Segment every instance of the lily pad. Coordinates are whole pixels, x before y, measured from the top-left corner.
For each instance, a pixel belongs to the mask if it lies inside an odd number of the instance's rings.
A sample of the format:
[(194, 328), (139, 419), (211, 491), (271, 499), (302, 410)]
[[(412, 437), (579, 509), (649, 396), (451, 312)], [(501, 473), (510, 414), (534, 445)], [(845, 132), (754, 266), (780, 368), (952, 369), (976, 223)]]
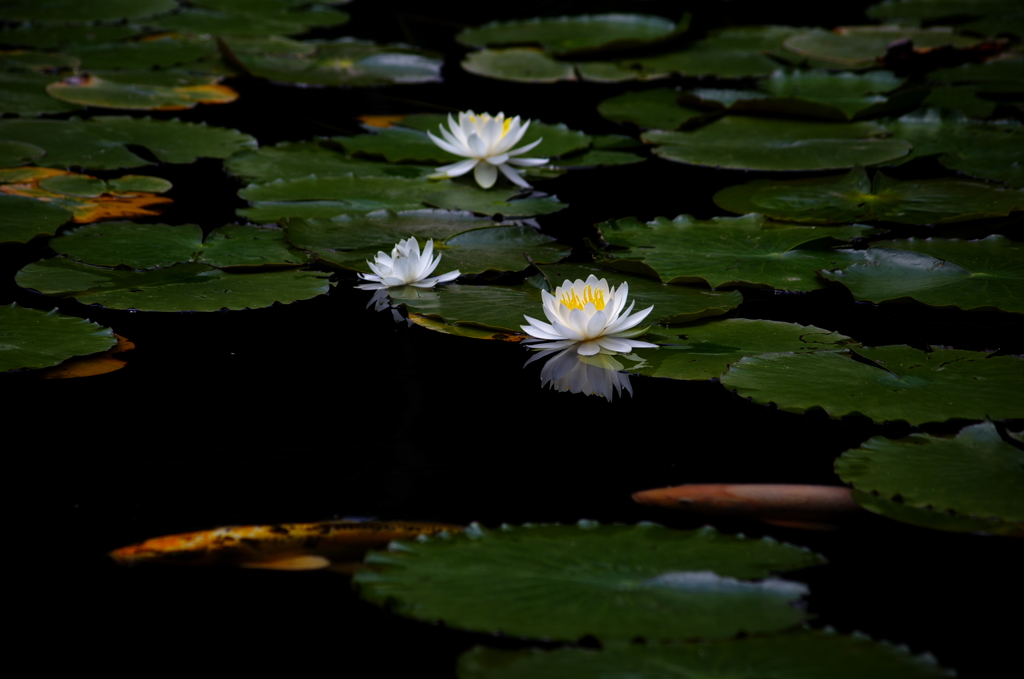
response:
[[(697, 287), (678, 285), (667, 285), (648, 278), (610, 270), (597, 265), (564, 264), (538, 266), (553, 288), (566, 280), (586, 279), (592, 274), (600, 278), (608, 278), (610, 285), (619, 285), (623, 282), (629, 282), (629, 300), (636, 300), (636, 310), (654, 305), (655, 309), (646, 321), (667, 325), (691, 322), (701, 318), (722, 315), (742, 303), (742, 294), (737, 291), (715, 291)], [(539, 306), (530, 315), (536, 318), (541, 312)]]
[(72, 218), (72, 214), (61, 207), (29, 197), (16, 196), (0, 193), (0, 212), (3, 216), (0, 222), (0, 243), (9, 242), (26, 243), (38, 235), (53, 235), (60, 226)]
[(971, 241), (929, 238), (874, 242), (863, 254), (864, 262), (853, 264), (841, 271), (821, 271), (822, 277), (845, 285), (856, 299), (880, 302), (910, 298), (932, 306), (953, 306), (966, 310), (976, 309), (997, 310), (1024, 313), (1024, 246), (998, 234), (981, 240)]
[(74, 22), (112, 22), (128, 19), (142, 19), (170, 12), (178, 8), (176, 0), (9, 0), (4, 3), (4, 19), (8, 21), (25, 21), (62, 24)]
[(466, 210), (483, 215), (495, 215), (500, 214), (506, 217), (526, 217), (557, 212), (566, 208), (567, 204), (559, 202), (558, 197), (534, 192), (522, 195), (519, 188), (481, 189), (474, 185), (452, 182), (446, 191), (432, 193), (424, 196), (424, 202), (435, 207), (451, 210)]
[(705, 380), (718, 378), (727, 371), (730, 365), (747, 356), (773, 352), (787, 352), (802, 353), (818, 351), (836, 351), (859, 345), (856, 341), (841, 334), (816, 327), (773, 321), (745, 319), (715, 319), (669, 330), (656, 328), (644, 336), (644, 340), (659, 344), (659, 349), (635, 349), (633, 355), (642, 359), (641, 363), (626, 366), (629, 372), (649, 376), (685, 380)]
[(980, 182), (956, 179), (897, 180), (877, 171), (871, 180), (864, 168), (856, 167), (845, 175), (791, 180), (763, 179), (729, 187), (715, 194), (714, 203), (727, 210), (738, 213), (758, 212), (776, 219), (800, 222), (846, 222), (882, 220), (908, 224), (939, 224), (1006, 215), (1013, 211), (1024, 209), (1024, 191), (1007, 189)]
[(160, 162), (189, 163), (200, 157), (224, 158), (239, 150), (257, 147), (255, 138), (237, 131), (199, 124), (117, 116), (98, 116), (87, 120), (42, 120), (0, 119), (0, 139), (30, 143), (45, 149), (47, 153), (39, 162), (42, 166), (63, 168), (75, 166), (99, 170), (135, 167), (154, 164), (130, 151), (125, 145), (145, 146)]
[(994, 112), (998, 102), (977, 96), (977, 88), (972, 85), (947, 85), (933, 88), (925, 99), (921, 103), (922, 107), (956, 111), (972, 118), (989, 118)]
[[(836, 461), (836, 472), (845, 481), (864, 493), (872, 493), (889, 500), (899, 499), (905, 506), (971, 517), (1024, 524), (1024, 495), (1019, 491), (1024, 485), (1024, 451), (1004, 441), (991, 420), (963, 428), (955, 437), (939, 437), (920, 432), (895, 440), (878, 436), (870, 439), (858, 448), (846, 451)], [(1024, 403), (1018, 396), (1017, 405), (1024, 413)]]
[(192, 0), (191, 6), (153, 21), (147, 21), (147, 25), (158, 30), (197, 34), (232, 35), (291, 35), (303, 33), (314, 27), (327, 27), (347, 23), (350, 18), (349, 14), (324, 5), (337, 4), (329, 2), (319, 5), (306, 6), (287, 0), (261, 0), (257, 2), (233, 0)]
[(0, 194), (26, 197), (61, 207), (70, 212), (77, 223), (87, 223), (105, 219), (157, 215), (163, 205), (171, 203), (171, 199), (156, 194), (171, 189), (171, 182), (155, 177), (128, 175), (107, 182), (94, 177), (47, 168), (24, 167), (0, 169)]
[(732, 365), (721, 382), (741, 396), (762, 404), (773, 403), (781, 410), (801, 413), (813, 408), (821, 408), (833, 418), (859, 413), (877, 422), (905, 421), (913, 425), (959, 418), (977, 420), (1022, 417), (1024, 412), (1019, 386), (1024, 377), (1024, 359), (1013, 356), (988, 357), (986, 353), (944, 348), (925, 352), (901, 345), (855, 349), (861, 360), (855, 360), (853, 352), (775, 353), (747, 357)]
[(1024, 129), (1018, 124), (973, 123), (959, 116), (942, 115), (932, 109), (925, 112), (907, 115), (887, 125), (895, 137), (909, 141), (914, 148), (912, 153), (898, 162), (902, 163), (914, 158), (935, 155), (944, 166), (972, 176), (1004, 182), (1018, 188), (1024, 188)]
[(220, 62), (220, 53), (214, 36), (206, 35), (166, 34), (158, 36), (148, 36), (144, 39), (77, 46), (73, 51), (82, 61), (84, 68), (90, 71), (99, 69), (134, 70), (150, 68), (161, 69), (184, 65), (203, 68), (196, 63), (201, 61)]
[(673, 22), (659, 16), (636, 14), (600, 14), (596, 15), (570, 16), (492, 22), (478, 27), (465, 29), (455, 36), (461, 44), (473, 47), (488, 47), (533, 44), (541, 46), (548, 53), (559, 56), (591, 53), (609, 49), (619, 49), (642, 46), (662, 41), (686, 30), (690, 16), (685, 17), (678, 30)]
[(708, 36), (685, 49), (657, 56), (621, 61), (627, 66), (638, 70), (650, 77), (659, 74), (676, 74), (689, 77), (713, 76), (719, 78), (740, 78), (764, 76), (778, 69), (779, 63), (767, 55), (781, 50), (782, 44), (786, 39), (804, 30), (785, 26), (742, 26), (711, 31)]
[(981, 533), (1014, 537), (1024, 537), (1024, 523), (1005, 522), (961, 516), (956, 514), (909, 506), (901, 502), (885, 499), (879, 496), (862, 492), (854, 488), (850, 496), (862, 507), (872, 512), (893, 520), (924, 528), (957, 532)]
[(0, 31), (0, 43), (50, 50), (68, 48), (72, 46), (97, 45), (111, 43), (134, 37), (140, 33), (140, 29), (133, 25), (99, 25), (90, 23), (86, 28), (80, 25), (39, 25), (23, 24), (15, 28)]
[(281, 271), (262, 273), (228, 273), (205, 264), (183, 263), (167, 268), (139, 271), (105, 268), (79, 263), (64, 257), (55, 257), (27, 265), (15, 276), (16, 284), (53, 297), (77, 299), (86, 304), (95, 304), (114, 309), (133, 309), (141, 311), (211, 311), (269, 307), (276, 302), (284, 304), (325, 294), (330, 287), (323, 273), (308, 271)]
[(877, 70), (862, 74), (850, 73), (831, 73), (824, 71), (791, 71), (777, 70), (768, 78), (759, 83), (760, 88), (774, 95), (768, 98), (742, 101), (731, 107), (737, 110), (759, 110), (784, 113), (790, 115), (805, 115), (840, 121), (877, 116), (893, 110), (912, 108), (922, 101), (929, 91), (924, 87), (886, 95), (904, 84), (905, 79), (896, 77), (891, 71)]
[(141, 224), (123, 221), (99, 223), (73, 229), (50, 241), (50, 247), (56, 252), (78, 261), (94, 265), (110, 267), (125, 266), (134, 269), (148, 269), (160, 267), (169, 267), (177, 263), (191, 261), (202, 245), (203, 233), (199, 226), (192, 224), (173, 226), (162, 224)]
[(809, 291), (825, 287), (815, 272), (822, 268), (835, 268), (862, 261), (860, 254), (849, 250), (829, 249), (846, 241), (875, 233), (871, 228), (857, 225), (845, 227), (804, 227), (772, 222), (757, 214), (750, 214), (740, 217), (717, 217), (707, 221), (696, 220), (688, 215), (681, 215), (672, 220), (661, 216), (645, 224), (632, 217), (599, 224), (603, 237), (608, 243), (627, 249), (605, 251), (599, 255), (601, 265), (657, 278), (666, 283), (686, 283), (703, 282), (714, 288), (729, 286), (771, 287), (782, 290)]
[(33, 144), (23, 142), (0, 140), (0, 168), (11, 167), (29, 164), (39, 159), (46, 153), (44, 149)]
[(964, 17), (991, 15), (1003, 15), (1018, 9), (1021, 5), (1015, 0), (886, 0), (865, 9), (866, 17), (891, 22), (907, 23), (909, 19), (915, 22)]
[(510, 48), (506, 49), (486, 49), (469, 53), (460, 65), (465, 71), (479, 76), (522, 83), (551, 83), (561, 81), (573, 81), (577, 80), (573, 64), (555, 60), (538, 48)]
[(56, 365), (69, 358), (106, 351), (115, 344), (116, 340), (111, 329), (83, 319), (59, 314), (56, 309), (46, 312), (20, 307), (13, 303), (8, 306), (0, 306), (0, 372), (21, 369), (45, 368)]
[(345, 175), (364, 176), (397, 177), (412, 179), (424, 178), (437, 170), (432, 166), (387, 163), (349, 157), (340, 151), (318, 142), (287, 142), (274, 146), (237, 152), (225, 161), (225, 169), (230, 173), (249, 183), (265, 183), (280, 179), (297, 179), (313, 175), (324, 177)]
[(144, 110), (179, 110), (191, 108), (200, 103), (213, 104), (230, 103), (238, 98), (238, 93), (229, 87), (217, 83), (171, 87), (133, 83), (125, 84), (103, 79), (97, 76), (87, 74), (79, 76), (73, 76), (46, 86), (46, 92), (56, 99), (81, 106)]
[(877, 26), (857, 26), (839, 27), (832, 31), (817, 28), (787, 38), (783, 44), (786, 49), (800, 55), (846, 68), (868, 68), (876, 65), (886, 53), (889, 45), (896, 41), (909, 40), (916, 50), (924, 51), (948, 45), (957, 48), (967, 48), (980, 42), (980, 38), (956, 34), (950, 28), (938, 27), (925, 29), (888, 25)]
[(439, 82), (443, 60), (420, 50), (404, 45), (381, 45), (352, 38), (342, 38), (332, 41), (311, 41), (301, 42), (277, 38), (269, 39), (230, 37), (225, 42), (234, 60), (251, 74), (278, 83), (306, 86), (358, 87)]
[(936, 70), (928, 74), (930, 79), (951, 84), (963, 84), (972, 83), (978, 92), (1002, 95), (1021, 95), (1024, 91), (1024, 52), (1011, 50), (983, 63), (968, 63), (955, 67)]
[(289, 244), (282, 229), (269, 226), (235, 225), (226, 225), (213, 230), (206, 236), (196, 260), (222, 269), (236, 267), (249, 268), (294, 267), (308, 263), (310, 259), (307, 254), (296, 249)]
[(824, 560), (807, 550), (769, 540), (751, 540), (723, 535), (710, 528), (693, 531), (676, 531), (651, 524), (598, 526), (592, 522), (581, 522), (579, 526), (542, 525), (486, 531), (475, 524), (458, 536), (397, 543), (387, 552), (370, 552), (365, 560), (376, 568), (359, 572), (354, 579), (363, 597), (377, 603), (388, 603), (399, 614), (426, 620), (442, 620), (450, 627), (517, 636), (571, 641), (590, 635), (604, 642), (642, 637), (649, 639), (728, 638), (740, 633), (778, 631), (798, 625), (804, 615), (793, 606), (807, 590), (803, 584), (767, 577), (769, 573), (812, 566)]
[(614, 122), (630, 122), (647, 129), (675, 130), (687, 123), (697, 120), (707, 115), (707, 112), (685, 106), (679, 103), (680, 92), (674, 88), (660, 88), (625, 93), (602, 101), (597, 108), (599, 114)]
[(725, 168), (785, 171), (833, 169), (880, 163), (904, 156), (911, 150), (911, 145), (903, 141), (881, 138), (887, 131), (875, 123), (838, 123), (729, 116), (691, 131), (648, 131), (641, 136), (645, 142), (658, 145), (652, 151), (665, 159), (688, 164)]
[(784, 634), (734, 640), (679, 644), (611, 644), (599, 651), (581, 648), (563, 648), (552, 651), (529, 649), (516, 652), (476, 646), (459, 658), (458, 676), (462, 679), (664, 679), (669, 677), (711, 679), (759, 679), (769, 677), (791, 679), (864, 679), (936, 679), (955, 676), (955, 672), (939, 667), (930, 654), (912, 656), (906, 648), (871, 640), (861, 635), (841, 635), (831, 631), (802, 630)]
[(60, 101), (49, 95), (46, 89), (48, 85), (58, 80), (60, 76), (42, 73), (22, 72), (0, 72), (0, 112), (28, 117), (79, 110), (80, 106)]

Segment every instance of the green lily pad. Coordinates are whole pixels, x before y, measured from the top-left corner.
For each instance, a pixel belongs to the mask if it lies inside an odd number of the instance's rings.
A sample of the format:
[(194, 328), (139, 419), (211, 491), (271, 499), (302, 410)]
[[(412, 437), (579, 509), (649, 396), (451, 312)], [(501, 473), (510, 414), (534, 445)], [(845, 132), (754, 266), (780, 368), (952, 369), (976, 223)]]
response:
[(510, 48), (506, 49), (486, 49), (469, 53), (460, 65), (465, 71), (479, 76), (522, 83), (551, 83), (561, 81), (573, 81), (577, 79), (572, 63), (558, 61), (550, 57), (541, 50), (534, 48)]
[[(607, 269), (601, 266), (563, 263), (552, 265), (543, 265), (538, 267), (554, 288), (565, 280), (587, 279), (591, 273), (599, 278), (607, 278), (610, 285), (619, 285), (623, 282), (629, 282), (629, 300), (636, 300), (636, 310), (654, 305), (655, 309), (646, 321), (666, 325), (692, 322), (701, 318), (722, 315), (742, 303), (742, 294), (738, 291), (714, 291), (703, 288), (679, 285), (667, 285), (652, 279)], [(538, 306), (530, 315), (538, 319), (542, 312)]]
[(191, 108), (200, 103), (220, 104), (234, 101), (238, 96), (237, 92), (226, 86), (213, 83), (177, 86), (148, 85), (137, 83), (121, 83), (86, 74), (81, 76), (74, 76), (46, 85), (46, 92), (55, 99), (80, 106), (143, 110), (175, 110)]
[(676, 74), (689, 77), (713, 76), (720, 78), (739, 78), (765, 76), (776, 70), (780, 63), (766, 55), (775, 51), (781, 51), (783, 41), (804, 29), (781, 26), (742, 26), (711, 31), (708, 36), (685, 49), (657, 56), (621, 61), (625, 65), (639, 70), (649, 77), (659, 74)]
[(141, 19), (167, 13), (177, 9), (178, 5), (174, 0), (7, 0), (3, 6), (4, 19), (8, 21), (28, 21), (40, 23), (102, 22), (112, 22), (127, 19)]
[(46, 153), (44, 149), (33, 144), (22, 142), (0, 140), (0, 168), (13, 167), (30, 164), (42, 157)]
[(397, 177), (412, 179), (424, 178), (436, 171), (435, 166), (400, 164), (372, 161), (359, 158), (352, 158), (319, 142), (286, 142), (278, 145), (237, 152), (225, 161), (225, 170), (248, 183), (265, 183), (280, 179), (299, 179), (313, 174), (319, 177), (339, 176), (351, 174), (358, 177), (366, 176)]
[(914, 158), (935, 155), (944, 166), (972, 176), (1004, 182), (1018, 188), (1024, 188), (1024, 128), (1018, 123), (1007, 124), (973, 123), (959, 116), (944, 115), (933, 110), (907, 115), (887, 125), (894, 137), (908, 141), (914, 148), (912, 153), (898, 162), (902, 163)]
[(141, 192), (164, 193), (174, 187), (170, 182), (162, 178), (144, 175), (126, 175), (106, 181), (86, 175), (74, 174), (62, 174), (43, 178), (38, 182), (38, 186), (50, 192), (76, 197), (97, 197), (109, 192)]
[(707, 112), (687, 107), (679, 103), (680, 92), (674, 88), (660, 88), (625, 93), (602, 101), (597, 108), (599, 114), (614, 122), (630, 122), (647, 129), (675, 130), (687, 123), (697, 120), (707, 115)]
[(643, 637), (649, 639), (728, 638), (740, 633), (778, 631), (798, 625), (804, 615), (793, 606), (807, 590), (803, 584), (767, 577), (770, 572), (803, 568), (821, 563), (824, 559), (806, 550), (770, 540), (751, 540), (723, 535), (710, 528), (693, 531), (676, 531), (652, 524), (598, 526), (588, 521), (575, 525), (509, 526), (489, 532), (474, 524), (463, 534), (395, 544), (388, 552), (370, 552), (365, 561), (376, 569), (360, 571), (354, 579), (363, 597), (375, 603), (390, 603), (395, 613), (426, 620), (442, 620), (450, 627), (517, 636), (572, 641), (588, 635), (605, 642)]
[(49, 50), (68, 48), (73, 46), (96, 45), (111, 43), (134, 37), (140, 33), (140, 29), (133, 25), (104, 25), (90, 24), (85, 27), (78, 25), (37, 25), (23, 24), (18, 27), (0, 31), (0, 43)]
[(855, 340), (835, 332), (816, 327), (773, 321), (745, 319), (715, 319), (669, 330), (654, 327), (643, 340), (659, 344), (659, 349), (634, 349), (633, 355), (641, 358), (642, 362), (628, 366), (628, 372), (649, 376), (685, 380), (705, 380), (718, 378), (727, 371), (729, 366), (746, 356), (775, 352), (794, 352), (835, 351), (859, 345)]
[(636, 154), (610, 150), (594, 149), (582, 154), (568, 157), (551, 159), (545, 168), (558, 169), (576, 169), (635, 164), (645, 161), (644, 157)]
[(948, 86), (934, 87), (928, 95), (921, 103), (921, 107), (955, 111), (972, 118), (989, 118), (994, 112), (998, 102), (977, 96), (977, 88), (973, 85), (950, 85)]
[(885, 55), (890, 44), (900, 40), (910, 40), (916, 50), (927, 50), (949, 45), (955, 48), (967, 48), (980, 42), (980, 38), (956, 34), (950, 28), (938, 27), (925, 29), (888, 25), (877, 26), (854, 26), (840, 27), (832, 31), (816, 28), (787, 38), (784, 42), (784, 47), (794, 53), (845, 68), (868, 68), (874, 66)]
[(0, 306), (0, 372), (21, 369), (32, 369), (54, 366), (71, 357), (107, 351), (117, 342), (111, 329), (83, 319), (59, 314), (56, 309), (46, 312), (20, 307), (12, 303), (8, 306)]
[[(888, 500), (899, 498), (905, 506), (971, 517), (1024, 524), (1024, 495), (1020, 491), (1024, 484), (1024, 451), (1003, 441), (991, 420), (963, 428), (955, 437), (939, 437), (920, 432), (895, 440), (879, 436), (871, 438), (858, 448), (846, 451), (836, 461), (836, 472), (842, 479), (862, 492), (876, 494)], [(1024, 403), (1018, 396), (1017, 407), (1024, 412)]]
[(335, 26), (347, 23), (350, 17), (346, 12), (336, 10), (326, 5), (339, 3), (306, 6), (287, 0), (191, 0), (190, 6), (146, 24), (158, 30), (197, 34), (230, 35), (292, 35), (307, 32), (310, 28)]
[(875, 164), (905, 156), (911, 149), (911, 145), (903, 141), (879, 138), (886, 133), (886, 129), (873, 123), (839, 123), (729, 116), (691, 131), (647, 131), (641, 137), (645, 142), (658, 145), (653, 149), (654, 153), (668, 160), (689, 164), (724, 168), (787, 171), (833, 169)]
[(75, 55), (82, 59), (83, 67), (91, 71), (99, 69), (122, 69), (135, 70), (145, 68), (168, 68), (187, 64), (192, 66), (201, 61), (219, 61), (220, 55), (216, 40), (210, 35), (167, 34), (142, 40), (114, 42), (109, 43), (79, 46), (75, 48)]
[(237, 131), (200, 124), (116, 116), (99, 116), (86, 120), (42, 120), (0, 119), (0, 139), (30, 143), (45, 149), (47, 153), (39, 162), (46, 167), (65, 168), (75, 166), (92, 169), (114, 169), (155, 164), (127, 150), (126, 145), (139, 145), (147, 148), (159, 161), (173, 163), (189, 163), (200, 157), (224, 158), (237, 151), (256, 147), (255, 138)]
[(827, 629), (823, 631), (802, 630), (784, 634), (734, 640), (679, 644), (611, 644), (599, 651), (581, 648), (561, 648), (554, 651), (535, 649), (508, 651), (477, 646), (459, 657), (458, 674), (460, 679), (688, 679), (776, 679), (865, 679), (935, 679), (955, 676), (955, 672), (939, 667), (930, 654), (912, 656), (906, 648), (871, 640), (861, 635), (841, 635)]
[(681, 215), (672, 220), (661, 216), (645, 224), (632, 217), (599, 224), (603, 237), (608, 243), (628, 249), (605, 251), (599, 255), (601, 265), (657, 278), (666, 283), (686, 283), (703, 282), (714, 288), (729, 286), (771, 287), (782, 290), (806, 291), (824, 288), (815, 271), (822, 268), (835, 268), (862, 261), (862, 256), (854, 251), (829, 249), (852, 239), (875, 233), (870, 228), (857, 225), (845, 227), (804, 227), (771, 222), (757, 213), (739, 217), (717, 217), (707, 221), (696, 220), (688, 215)]
[(601, 14), (597, 15), (569, 16), (493, 22), (478, 27), (465, 29), (455, 36), (461, 44), (473, 47), (488, 47), (531, 44), (539, 45), (547, 52), (557, 56), (591, 53), (609, 49), (619, 49), (642, 46), (662, 41), (682, 32), (689, 26), (689, 15), (684, 18), (679, 31), (673, 22), (658, 16), (635, 14)]
[(60, 101), (49, 95), (46, 89), (48, 85), (58, 80), (60, 76), (50, 74), (26, 72), (0, 72), (0, 113), (5, 113), (28, 117), (79, 110), (80, 106)]
[(7, 195), (0, 193), (0, 212), (3, 216), (0, 222), (0, 243), (9, 242), (26, 243), (38, 235), (53, 235), (60, 226), (73, 218), (71, 212), (53, 204), (27, 197)]
[(940, 512), (925, 508), (918, 508), (860, 491), (854, 488), (851, 493), (851, 497), (864, 508), (872, 512), (893, 520), (924, 528), (957, 532), (981, 533), (1014, 537), (1024, 537), (1024, 523), (1016, 523), (975, 518), (962, 516), (948, 512)]
[(325, 294), (330, 287), (323, 273), (308, 271), (281, 271), (262, 273), (227, 273), (205, 264), (183, 263), (167, 268), (142, 271), (103, 268), (75, 262), (64, 257), (56, 257), (29, 264), (17, 273), (16, 284), (53, 297), (74, 298), (86, 304), (95, 304), (114, 309), (133, 309), (141, 311), (211, 311), (269, 307), (276, 302), (284, 304)]
[(932, 306), (953, 306), (966, 310), (976, 309), (997, 310), (1024, 313), (1024, 246), (998, 234), (981, 240), (971, 241), (940, 239), (911, 239), (875, 242), (863, 254), (864, 260), (840, 271), (822, 271), (822, 277), (847, 286), (856, 299), (878, 302), (910, 298)]
[(777, 70), (768, 78), (759, 83), (759, 87), (775, 96), (753, 100), (743, 100), (731, 107), (736, 110), (767, 111), (795, 115), (802, 115), (840, 121), (878, 116), (894, 110), (912, 108), (922, 101), (929, 92), (925, 87), (885, 96), (900, 87), (906, 79), (896, 77), (892, 72), (881, 70), (861, 74), (851, 73), (831, 73), (824, 71), (791, 71)]
[(1011, 50), (983, 63), (967, 63), (957, 67), (935, 70), (928, 74), (929, 79), (952, 84), (973, 83), (976, 91), (1001, 95), (1021, 95), (1024, 91), (1024, 52)]
[(405, 45), (381, 45), (348, 37), (330, 41), (313, 41), (301, 42), (276, 38), (258, 38), (230, 37), (225, 42), (233, 58), (250, 74), (278, 83), (302, 86), (358, 87), (439, 82), (442, 59)]
[(206, 236), (196, 260), (222, 269), (236, 267), (248, 268), (257, 267), (294, 267), (308, 263), (310, 259), (307, 254), (298, 250), (290, 245), (282, 229), (269, 226), (235, 225), (226, 225), (213, 230)]
[(725, 188), (714, 195), (714, 202), (724, 209), (738, 213), (758, 212), (776, 219), (800, 222), (846, 222), (882, 220), (908, 224), (939, 224), (1006, 215), (1014, 211), (1024, 209), (1024, 191), (1007, 189), (980, 182), (956, 179), (897, 180), (877, 171), (871, 180), (863, 168), (855, 167), (847, 175), (790, 180), (758, 180)]
[(446, 191), (432, 193), (423, 197), (424, 202), (435, 207), (451, 210), (466, 210), (483, 215), (495, 215), (500, 214), (506, 217), (526, 217), (553, 213), (565, 209), (569, 205), (559, 202), (557, 197), (544, 194), (528, 194), (520, 198), (521, 189), (515, 188), (481, 189), (477, 186), (463, 183), (451, 183)]
[(943, 348), (925, 352), (901, 345), (857, 349), (855, 353), (869, 362), (854, 360), (852, 353), (824, 352), (802, 354), (776, 353), (747, 357), (732, 365), (722, 379), (724, 386), (758, 403), (775, 403), (780, 410), (802, 412), (820, 407), (833, 418), (859, 413), (877, 422), (905, 421), (913, 425), (959, 418), (979, 420), (1021, 417), (1024, 413), (1019, 386), (1024, 378), (1024, 359), (1013, 356), (987, 357), (986, 353)]

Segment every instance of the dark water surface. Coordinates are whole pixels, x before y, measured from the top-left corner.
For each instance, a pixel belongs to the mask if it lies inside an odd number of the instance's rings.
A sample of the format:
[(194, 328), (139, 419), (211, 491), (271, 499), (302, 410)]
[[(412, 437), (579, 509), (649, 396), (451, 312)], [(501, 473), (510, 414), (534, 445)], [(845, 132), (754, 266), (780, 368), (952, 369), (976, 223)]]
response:
[[(49, 619), (69, 657), (137, 673), (153, 665), (188, 667), (189, 654), (215, 648), (218, 668), (250, 674), (273, 667), (296, 672), (334, 662), (338, 674), (351, 674), (369, 659), (384, 676), (453, 676), (456, 655), (477, 642), (516, 647), (516, 642), (404, 620), (358, 600), (343, 577), (331, 574), (156, 567), (119, 569), (104, 559), (107, 550), (157, 535), (235, 524), (315, 521), (354, 515), (464, 523), (574, 522), (582, 517), (608, 522), (650, 520), (685, 529), (703, 521), (634, 504), (629, 494), (645, 488), (699, 482), (840, 483), (831, 469), (836, 456), (873, 435), (905, 436), (906, 425), (879, 426), (863, 418), (830, 420), (822, 414), (793, 415), (746, 401), (716, 384), (633, 378), (635, 396), (614, 402), (540, 389), (537, 364), (522, 369), (528, 353), (521, 346), (447, 336), (393, 322), (389, 314), (364, 309), (369, 295), (343, 276), (329, 296), (268, 309), (208, 314), (131, 314), (60, 301), (59, 309), (109, 326), (138, 345), (125, 369), (102, 377), (63, 381), (4, 380), (4, 392), (17, 403), (7, 432), (35, 431), (29, 462), (15, 463), (16, 476), (40, 484), (44, 506), (58, 509), (56, 547), (50, 584), (61, 596)], [(1005, 676), (998, 668), (1015, 657), (1021, 604), (1021, 552), (1016, 540), (923, 530), (871, 516), (842, 532), (811, 533), (738, 522), (714, 522), (721, 531), (771, 536), (821, 551), (831, 564), (792, 575), (810, 585), (813, 621), (930, 651), (965, 678)], [(568, 124), (589, 133), (630, 133), (597, 116), (596, 103), (636, 85), (517, 85), (468, 76), (457, 65), (461, 50), (450, 38), (459, 26), (426, 18), (438, 10), (426, 3), (373, 3), (357, 0), (341, 33), (383, 41), (411, 41), (446, 53), (443, 84), (360, 90), (286, 88), (248, 81), (228, 82), (242, 93), (237, 103), (166, 115), (240, 129), (265, 144), (359, 131), (354, 115), (475, 109)], [(868, 345), (901, 344), (1024, 352), (1024, 325), (995, 314), (948, 312), (919, 306), (858, 304), (841, 288), (802, 295), (747, 290), (737, 316), (812, 324), (852, 336)], [(538, 186), (571, 204), (568, 210), (538, 219), (544, 231), (577, 246), (597, 222), (614, 218), (725, 214), (710, 201), (717, 189), (762, 175), (694, 168), (652, 159), (639, 166), (580, 171)], [(174, 205), (156, 222), (201, 224), (207, 231), (235, 220), (237, 181), (223, 173), (220, 161), (202, 160), (193, 165), (141, 169), (172, 180)], [(733, 22), (831, 26), (862, 21), (859, 4), (831, 5), (803, 18), (759, 2), (698, 5), (696, 29)], [(1, 302), (48, 309), (54, 302), (13, 286), (13, 271), (50, 253), (45, 244), (0, 248)], [(619, 4), (482, 5), (456, 21), (471, 25), (502, 17), (620, 10)], [(891, 236), (1013, 234), (1014, 224), (984, 223), (944, 228), (897, 226)], [(666, 3), (636, 3), (631, 11), (658, 12)], [(927, 427), (932, 433), (957, 431), (963, 421)]]

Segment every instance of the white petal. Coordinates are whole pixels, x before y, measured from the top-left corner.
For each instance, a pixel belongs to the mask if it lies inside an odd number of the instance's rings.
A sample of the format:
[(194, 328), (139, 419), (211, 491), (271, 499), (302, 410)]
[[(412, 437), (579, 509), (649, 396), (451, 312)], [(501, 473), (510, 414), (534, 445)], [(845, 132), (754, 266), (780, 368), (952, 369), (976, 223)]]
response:
[(633, 347), (630, 341), (618, 338), (604, 336), (595, 340), (601, 347), (610, 351), (628, 353)]
[(494, 185), (499, 171), (492, 165), (482, 162), (476, 165), (474, 172), (474, 177), (476, 181), (482, 188), (487, 189)]
[(488, 155), (488, 148), (481, 136), (474, 133), (468, 137), (468, 144), (469, 150), (473, 157), (480, 159)]
[(460, 148), (448, 142), (437, 137), (429, 131), (426, 133), (433, 143), (445, 151), (454, 155), (463, 156), (468, 155), (466, 149)]
[(520, 175), (517, 171), (513, 169), (507, 164), (500, 164), (496, 168), (513, 183), (523, 188), (532, 188)]
[[(603, 333), (606, 327), (607, 317), (603, 311), (596, 311), (591, 317), (587, 326), (587, 337), (592, 338), (600, 337)], [(593, 306), (591, 303), (586, 306)]]
[[(632, 328), (642, 322), (653, 309), (653, 306), (631, 315), (627, 312), (624, 316), (613, 323), (606, 329), (606, 334), (612, 334), (621, 332)], [(630, 311), (634, 305), (631, 303)]]
[(534, 167), (543, 165), (549, 162), (549, 158), (509, 158), (508, 163), (521, 167)]
[(580, 355), (589, 356), (599, 353), (601, 346), (595, 341), (581, 342), (577, 350)]
[(444, 166), (437, 168), (437, 172), (448, 177), (456, 177), (464, 175), (475, 167), (481, 161), (471, 158), (453, 164)]
[(487, 157), (486, 162), (496, 166), (504, 163), (509, 159), (508, 154), (503, 154), (505, 153)]

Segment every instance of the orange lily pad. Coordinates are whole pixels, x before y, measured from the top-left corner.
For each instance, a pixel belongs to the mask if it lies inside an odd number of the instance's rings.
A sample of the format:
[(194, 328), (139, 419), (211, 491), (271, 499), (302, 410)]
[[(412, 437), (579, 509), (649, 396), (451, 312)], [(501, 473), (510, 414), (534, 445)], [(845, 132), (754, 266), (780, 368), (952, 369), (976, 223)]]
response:
[(175, 86), (117, 82), (86, 74), (73, 76), (50, 84), (45, 89), (52, 97), (65, 102), (87, 106), (143, 110), (179, 110), (192, 108), (198, 104), (220, 104), (232, 102), (238, 98), (238, 93), (229, 87), (215, 83)]
[(171, 188), (170, 183), (158, 178), (131, 175), (106, 181), (87, 175), (49, 168), (29, 167), (0, 169), (0, 193), (31, 198), (56, 205), (71, 212), (75, 223), (90, 223), (107, 219), (121, 219), (157, 215), (161, 212), (152, 208), (172, 203), (171, 199), (150, 191), (137, 190), (135, 186), (158, 188), (163, 192)]

